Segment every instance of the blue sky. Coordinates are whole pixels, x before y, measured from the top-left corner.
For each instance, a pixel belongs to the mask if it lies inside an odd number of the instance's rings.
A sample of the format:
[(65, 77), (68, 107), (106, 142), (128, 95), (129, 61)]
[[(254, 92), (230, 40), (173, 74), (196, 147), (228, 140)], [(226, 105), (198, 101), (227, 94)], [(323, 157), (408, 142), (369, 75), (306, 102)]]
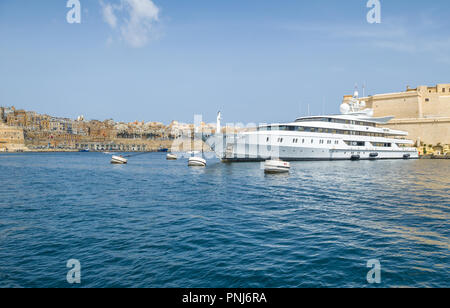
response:
[(343, 94), (352, 94), (355, 83), (366, 84), (366, 94), (402, 91), (407, 85), (414, 86), (450, 82), (450, 2), (446, 1), (381, 0), (382, 24), (369, 24), (366, 20), (366, 0), (327, 1), (201, 0), (82, 0), (82, 24), (69, 24), (66, 20), (66, 0), (29, 1), (21, 0), (1, 0), (0, 8), (0, 105), (9, 105), (48, 114), (73, 118), (82, 114), (91, 119), (140, 120), (169, 122), (174, 119), (192, 123), (194, 114), (202, 114), (207, 122), (214, 122), (216, 111), (222, 109), (224, 122), (267, 122), (288, 121), (307, 113), (308, 103), (311, 114), (338, 113)]

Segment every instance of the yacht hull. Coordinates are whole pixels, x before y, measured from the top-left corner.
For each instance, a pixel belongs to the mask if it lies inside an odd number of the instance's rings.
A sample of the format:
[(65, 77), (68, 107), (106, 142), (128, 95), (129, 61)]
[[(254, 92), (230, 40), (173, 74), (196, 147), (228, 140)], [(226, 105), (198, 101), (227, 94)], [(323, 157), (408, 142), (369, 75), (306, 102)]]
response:
[(407, 148), (387, 149), (372, 147), (343, 147), (339, 148), (338, 146), (328, 147), (326, 144), (322, 146), (276, 146), (265, 144), (252, 143), (244, 138), (227, 138), (222, 135), (216, 135), (205, 139), (206, 143), (214, 150), (218, 158), (225, 162), (259, 162), (277, 158), (286, 161), (323, 161), (346, 160), (354, 160), (354, 157), (359, 156), (359, 160), (375, 160), (398, 159), (419, 159), (418, 153), (415, 148)]

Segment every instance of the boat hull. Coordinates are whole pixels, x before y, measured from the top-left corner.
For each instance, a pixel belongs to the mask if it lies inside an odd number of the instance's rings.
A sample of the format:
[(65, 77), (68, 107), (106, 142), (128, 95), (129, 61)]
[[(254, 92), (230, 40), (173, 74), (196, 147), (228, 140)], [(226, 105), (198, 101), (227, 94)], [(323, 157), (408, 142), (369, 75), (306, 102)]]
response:
[(188, 161), (188, 166), (197, 167), (205, 167), (206, 165), (206, 160), (202, 158), (198, 157), (190, 157)]
[(127, 164), (128, 160), (125, 158), (118, 156), (113, 156), (111, 160), (111, 164)]
[(178, 158), (178, 156), (174, 154), (167, 154), (166, 159), (169, 160), (177, 160)]
[(265, 173), (286, 173), (290, 171), (290, 165), (288, 162), (275, 160), (267, 160), (264, 165), (264, 169)]
[[(328, 147), (325, 143), (322, 147), (297, 145), (285, 146), (275, 146), (268, 144), (262, 144), (254, 143), (244, 138), (227, 138), (222, 135), (214, 135), (204, 140), (214, 150), (218, 158), (225, 162), (260, 162), (276, 158), (285, 161), (321, 161), (354, 160), (358, 155), (360, 160), (375, 160), (398, 159), (418, 159), (419, 155), (415, 148), (393, 148), (359, 147), (343, 147), (336, 146)], [(316, 140), (315, 144), (319, 143)]]

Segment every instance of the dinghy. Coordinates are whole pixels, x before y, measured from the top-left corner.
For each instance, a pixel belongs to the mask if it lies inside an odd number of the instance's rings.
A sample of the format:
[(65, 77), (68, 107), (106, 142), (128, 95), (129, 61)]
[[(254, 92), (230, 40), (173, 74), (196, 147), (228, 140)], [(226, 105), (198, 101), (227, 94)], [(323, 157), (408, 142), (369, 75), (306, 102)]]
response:
[(178, 156), (176, 154), (170, 153), (168, 155), (167, 153), (166, 159), (169, 160), (177, 160), (178, 158)]
[(200, 157), (192, 156), (194, 157), (190, 157), (188, 161), (188, 166), (203, 167), (207, 166), (206, 165), (206, 160), (201, 157)]
[(289, 172), (290, 168), (290, 163), (284, 161), (278, 160), (267, 160), (264, 165), (264, 169), (265, 173), (285, 173)]
[(111, 163), (112, 164), (127, 164), (128, 160), (122, 156), (112, 156)]

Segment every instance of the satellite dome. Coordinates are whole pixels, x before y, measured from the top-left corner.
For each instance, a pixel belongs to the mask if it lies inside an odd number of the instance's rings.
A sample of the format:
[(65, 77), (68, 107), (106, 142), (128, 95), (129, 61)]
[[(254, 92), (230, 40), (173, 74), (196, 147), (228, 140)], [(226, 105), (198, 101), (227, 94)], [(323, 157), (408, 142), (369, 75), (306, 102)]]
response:
[(340, 112), (343, 114), (348, 114), (350, 110), (350, 106), (346, 103), (343, 103), (340, 107)]
[(367, 107), (366, 106), (366, 102), (365, 101), (361, 101), (360, 103), (360, 107), (363, 108)]

